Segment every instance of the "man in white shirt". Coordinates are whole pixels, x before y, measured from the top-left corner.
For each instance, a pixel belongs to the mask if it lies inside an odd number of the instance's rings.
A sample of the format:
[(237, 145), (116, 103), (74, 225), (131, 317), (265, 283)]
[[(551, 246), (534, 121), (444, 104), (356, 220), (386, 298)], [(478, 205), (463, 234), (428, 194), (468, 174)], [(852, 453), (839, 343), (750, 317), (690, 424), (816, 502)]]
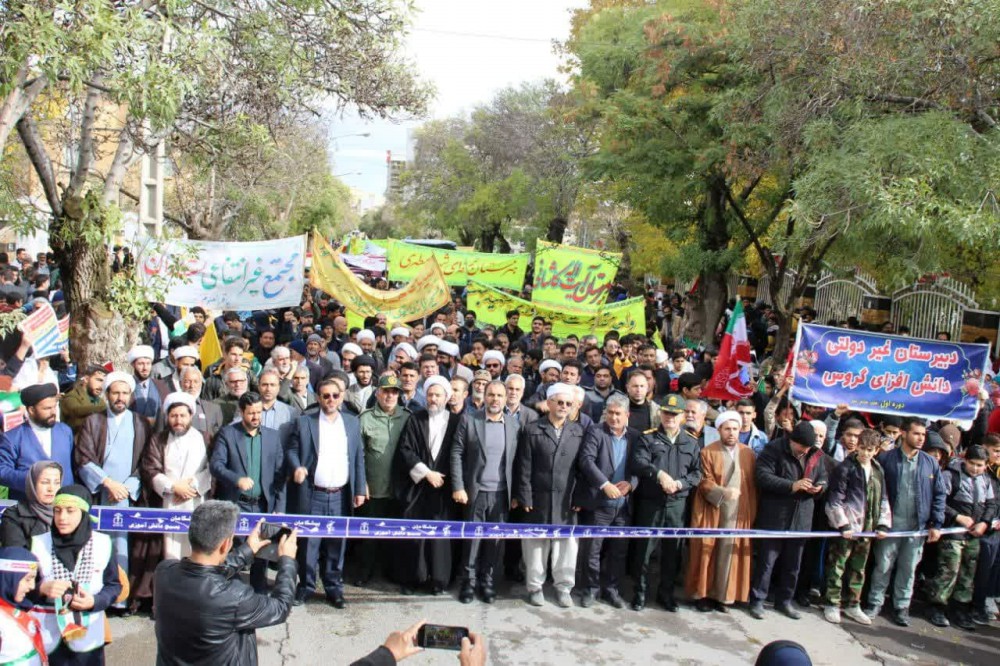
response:
[[(316, 392), (321, 408), (319, 412), (298, 417), (290, 426), (286, 455), (287, 468), (292, 476), (289, 494), (289, 513), (321, 516), (349, 516), (366, 501), (366, 489), (363, 445), (357, 416), (340, 410), (346, 394), (339, 381), (326, 379), (319, 383)], [(343, 609), (346, 605), (343, 593), (343, 578), (345, 543), (341, 538), (318, 539), (309, 539), (299, 555), (299, 583), (294, 604), (301, 605), (315, 591), (317, 574), (321, 575), (327, 599), (335, 608)], [(322, 531), (332, 531), (333, 522), (320, 520)], [(320, 549), (324, 550), (323, 567), (319, 572)]]

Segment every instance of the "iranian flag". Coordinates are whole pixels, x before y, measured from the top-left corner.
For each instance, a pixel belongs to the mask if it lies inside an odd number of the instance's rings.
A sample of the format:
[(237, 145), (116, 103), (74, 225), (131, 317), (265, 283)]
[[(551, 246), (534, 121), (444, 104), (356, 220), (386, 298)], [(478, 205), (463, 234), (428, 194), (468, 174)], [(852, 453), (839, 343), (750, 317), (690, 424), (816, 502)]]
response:
[(724, 400), (734, 400), (749, 397), (753, 392), (753, 387), (750, 382), (751, 349), (748, 340), (746, 322), (742, 302), (738, 300), (728, 323), (715, 364), (713, 376), (703, 392), (703, 397)]

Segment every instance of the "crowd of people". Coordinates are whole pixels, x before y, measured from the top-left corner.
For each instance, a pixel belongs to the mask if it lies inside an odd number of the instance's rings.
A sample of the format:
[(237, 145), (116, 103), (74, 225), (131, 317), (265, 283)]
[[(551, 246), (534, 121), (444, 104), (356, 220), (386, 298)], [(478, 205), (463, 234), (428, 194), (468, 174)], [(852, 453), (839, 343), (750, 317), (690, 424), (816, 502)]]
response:
[[(716, 350), (686, 348), (668, 313), (676, 295), (650, 299), (648, 334), (552, 335), (555, 322), (510, 311), (502, 326), (482, 325), (460, 298), (421, 321), (390, 322), (381, 314), (351, 328), (340, 304), (306, 287), (299, 307), (217, 317), (196, 306), (182, 328), (178, 309), (156, 304), (143, 342), (128, 350), (126, 370), (99, 365), (63, 370), (33, 356), (16, 331), (3, 340), (5, 368), (27, 412), (25, 423), (0, 435), (0, 480), (16, 503), (0, 520), (0, 626), (3, 658), (47, 650), (50, 663), (102, 663), (105, 613), (166, 612), (185, 589), (206, 599), (200, 566), (246, 571), (250, 587), (232, 594), (278, 600), (268, 611), (274, 620), (321, 594), (333, 608), (346, 609), (345, 578), (363, 586), (389, 580), (406, 595), (455, 593), (462, 603), (494, 603), (502, 579), (524, 585), (526, 603), (543, 607), (548, 579), (557, 607), (608, 605), (642, 612), (653, 601), (666, 612), (678, 612), (683, 600), (703, 612), (727, 612), (739, 602), (753, 618), (766, 618), (765, 601), (793, 620), (812, 605), (830, 621), (868, 623), (885, 608), (890, 620), (906, 627), (913, 597), (924, 600), (930, 623), (970, 629), (996, 621), (1000, 584), (1000, 433), (988, 432), (993, 403), (987, 393), (975, 423), (958, 424), (826, 408), (792, 402), (781, 364), (761, 363), (759, 389), (746, 399), (722, 401), (701, 397), (713, 372)], [(284, 546), (272, 581), (267, 560), (252, 557), (260, 538), (232, 539), (235, 512), (560, 525), (722, 528), (841, 533), (838, 538), (773, 538), (723, 537), (682, 539), (413, 539), (387, 550), (373, 540), (311, 538)], [(199, 535), (165, 535), (94, 531), (86, 515), (91, 505), (159, 507), (214, 514), (219, 526)], [(213, 326), (222, 341), (222, 359), (202, 364), (201, 341)], [(45, 640), (5, 640), (18, 627)], [(48, 267), (49, 287), (58, 293), (59, 279)], [(51, 299), (54, 293), (38, 287), (30, 297)]]

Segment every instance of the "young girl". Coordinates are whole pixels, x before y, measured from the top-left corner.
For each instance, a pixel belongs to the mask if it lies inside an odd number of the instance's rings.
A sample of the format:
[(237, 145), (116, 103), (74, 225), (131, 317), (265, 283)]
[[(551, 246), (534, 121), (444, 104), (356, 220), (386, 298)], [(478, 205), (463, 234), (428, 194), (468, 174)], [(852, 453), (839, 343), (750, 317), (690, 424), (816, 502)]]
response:
[(51, 532), (32, 538), (32, 550), (39, 562), (40, 583), (39, 590), (47, 605), (34, 609), (40, 620), (46, 645), (58, 645), (50, 652), (49, 661), (52, 666), (69, 665), (104, 665), (105, 623), (105, 610), (115, 601), (122, 589), (110, 537), (92, 530), (88, 490), (79, 484), (60, 488), (55, 498)]
[(28, 611), (33, 604), (25, 596), (35, 588), (38, 560), (29, 550), (18, 547), (0, 548), (0, 663), (32, 666), (48, 664), (39, 621)]
[(843, 614), (861, 624), (870, 625), (872, 620), (860, 609), (860, 600), (865, 578), (865, 569), (871, 545), (871, 538), (856, 538), (853, 533), (876, 531), (880, 539), (891, 530), (891, 515), (882, 468), (874, 458), (880, 449), (880, 436), (875, 430), (865, 429), (860, 436), (857, 449), (835, 468), (831, 476), (826, 511), (830, 524), (842, 533), (842, 538), (831, 540), (827, 555), (826, 598), (827, 604), (823, 615), (830, 623), (841, 623), (841, 600), (844, 578), (848, 584)]

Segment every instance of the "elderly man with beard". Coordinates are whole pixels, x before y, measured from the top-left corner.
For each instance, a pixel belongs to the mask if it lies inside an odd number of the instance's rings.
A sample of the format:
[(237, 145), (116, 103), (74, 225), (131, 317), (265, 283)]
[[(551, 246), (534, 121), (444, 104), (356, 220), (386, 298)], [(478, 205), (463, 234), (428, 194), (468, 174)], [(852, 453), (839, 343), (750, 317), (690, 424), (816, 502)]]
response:
[[(396, 452), (393, 469), (394, 491), (401, 504), (404, 518), (418, 520), (452, 520), (456, 511), (445, 477), (450, 473), (452, 442), (461, 417), (445, 409), (451, 393), (450, 383), (444, 377), (435, 377), (425, 383), (427, 408), (411, 415), (402, 432)], [(403, 593), (412, 593), (417, 586), (426, 585), (430, 594), (442, 595), (451, 575), (451, 542), (445, 539), (407, 541), (400, 547), (406, 551), (401, 559), (403, 563)]]
[(717, 428), (707, 424), (708, 404), (700, 399), (688, 399), (686, 403), (685, 412), (686, 421), (685, 428), (698, 442), (700, 449), (718, 440), (720, 436)]
[[(467, 522), (486, 523), (507, 522), (513, 484), (513, 469), (520, 426), (515, 418), (505, 413), (506, 387), (500, 380), (494, 380), (487, 385), (484, 410), (464, 415), (456, 431), (451, 453), (451, 474), (452, 498), (464, 508), (464, 518)], [(494, 571), (499, 563), (500, 543), (497, 539), (463, 540), (462, 555), (465, 570), (459, 598), (462, 603), (471, 603), (477, 590), (485, 603), (492, 603), (496, 596), (494, 585)]]
[(182, 391), (181, 384), (181, 378), (184, 370), (190, 367), (195, 367), (197, 370), (197, 363), (199, 359), (199, 354), (198, 349), (192, 346), (186, 345), (175, 349), (172, 353), (174, 360), (174, 371), (171, 376), (163, 380), (157, 381), (157, 389), (163, 391), (164, 396), (174, 392)]
[[(279, 377), (281, 393), (290, 390), (294, 374), (300, 366), (291, 360), (291, 351), (285, 346), (274, 347), (271, 353), (270, 367), (277, 371)], [(309, 377), (309, 371), (306, 367), (306, 376)]]
[(474, 379), (471, 385), (470, 394), (467, 402), (467, 406), (470, 410), (475, 411), (481, 410), (485, 404), (485, 390), (488, 383), (492, 380), (491, 376), (487, 370), (475, 370)]
[[(183, 392), (175, 392), (167, 395), (163, 403), (163, 412), (167, 427), (153, 436), (141, 457), (140, 466), (144, 504), (156, 508), (165, 508), (181, 511), (192, 511), (204, 502), (213, 487), (207, 452), (211, 441), (207, 433), (201, 432), (192, 426), (196, 407), (195, 397)], [(162, 559), (179, 559), (189, 556), (191, 552), (187, 535), (165, 534), (133, 534), (131, 558), (134, 569), (131, 573), (132, 608), (151, 603), (153, 594), (153, 581), (155, 568)]]
[(249, 390), (249, 376), (244, 368), (234, 367), (225, 372), (225, 393), (216, 401), (222, 412), (224, 424), (229, 424), (238, 419), (238, 408), (239, 398)]
[(283, 388), (279, 394), (279, 399), (283, 401), (295, 409), (301, 414), (317, 405), (317, 398), (315, 393), (310, 387), (310, 374), (307, 368), (297, 368), (292, 376), (290, 385), (288, 389)]
[[(75, 467), (83, 484), (98, 497), (96, 504), (106, 506), (127, 507), (140, 500), (141, 484), (139, 462), (151, 436), (151, 428), (146, 418), (128, 408), (132, 400), (135, 382), (131, 376), (122, 372), (112, 372), (107, 375), (104, 382), (104, 391), (108, 408), (106, 412), (93, 414), (87, 418), (78, 435), (73, 455)], [(128, 532), (111, 532), (117, 564), (128, 574), (129, 570)]]
[(44, 460), (51, 460), (59, 463), (63, 471), (63, 485), (73, 485), (73, 433), (67, 425), (57, 422), (58, 400), (58, 389), (51, 383), (26, 386), (21, 390), (21, 401), (28, 413), (24, 423), (9, 431), (0, 433), (0, 483), (7, 487), (10, 499), (17, 501), (26, 500), (25, 490), (31, 467), (34, 463)]
[(76, 433), (90, 414), (98, 413), (103, 411), (107, 408), (103, 398), (103, 382), (108, 370), (98, 365), (92, 365), (85, 370), (82, 377), (73, 389), (65, 394), (59, 404), (60, 419)]
[[(578, 473), (577, 460), (585, 432), (581, 424), (567, 419), (574, 405), (572, 386), (556, 383), (548, 389), (548, 410), (545, 418), (540, 418), (522, 428), (518, 447), (512, 508), (524, 506), (525, 522), (539, 524), (572, 525), (576, 523), (577, 513), (572, 509), (571, 502)], [(522, 550), (526, 567), (526, 583), (529, 596), (528, 603), (534, 606), (544, 606), (542, 588), (550, 560), (559, 606), (567, 608), (573, 605), (570, 593), (574, 585), (578, 545), (576, 538), (522, 539)]]
[[(201, 391), (204, 379), (198, 367), (191, 366), (186, 368), (182, 371), (180, 379), (182, 391), (194, 398), (195, 402), (195, 409), (192, 423), (192, 427), (206, 434), (211, 442), (219, 430), (225, 425), (220, 407), (214, 403), (201, 398)], [(157, 430), (163, 429), (162, 422)]]

